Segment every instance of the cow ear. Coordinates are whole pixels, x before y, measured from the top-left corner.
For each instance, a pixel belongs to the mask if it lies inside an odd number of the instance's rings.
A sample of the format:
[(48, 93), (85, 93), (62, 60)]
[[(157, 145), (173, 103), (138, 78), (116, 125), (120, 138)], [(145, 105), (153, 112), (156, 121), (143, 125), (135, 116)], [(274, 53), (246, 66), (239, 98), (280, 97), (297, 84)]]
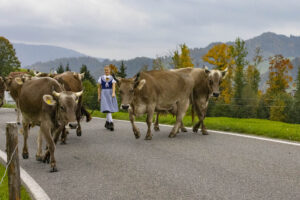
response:
[(50, 95), (45, 95), (43, 96), (43, 100), (47, 105), (51, 106), (55, 106), (56, 105), (56, 101), (52, 98), (54, 97)]
[(16, 76), (15, 81), (18, 85), (22, 85), (23, 84), (23, 80), (19, 77), (17, 77)]
[(83, 80), (84, 78), (85, 73), (84, 72), (80, 74), (78, 74), (78, 76), (79, 80)]
[(137, 86), (137, 89), (140, 90), (143, 88), (146, 82), (146, 81), (147, 80), (143, 79), (140, 81), (139, 82)]

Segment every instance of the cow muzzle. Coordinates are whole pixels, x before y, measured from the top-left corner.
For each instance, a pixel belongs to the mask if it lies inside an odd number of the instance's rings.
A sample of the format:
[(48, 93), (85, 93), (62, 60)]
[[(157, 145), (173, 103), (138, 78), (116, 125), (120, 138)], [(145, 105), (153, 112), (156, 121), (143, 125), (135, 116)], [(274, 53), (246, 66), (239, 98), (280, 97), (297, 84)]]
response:
[(121, 107), (122, 109), (127, 110), (129, 109), (129, 105), (126, 105), (122, 104)]
[(215, 97), (218, 97), (219, 95), (219, 93), (213, 93), (214, 98)]

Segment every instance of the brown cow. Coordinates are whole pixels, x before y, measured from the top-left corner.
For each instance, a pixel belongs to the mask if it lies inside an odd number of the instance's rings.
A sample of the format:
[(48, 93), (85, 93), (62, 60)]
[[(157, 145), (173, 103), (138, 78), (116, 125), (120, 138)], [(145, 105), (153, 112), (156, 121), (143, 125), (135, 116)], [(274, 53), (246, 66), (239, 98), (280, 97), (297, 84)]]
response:
[(1, 77), (0, 78), (0, 107), (2, 107), (4, 103), (4, 96), (6, 88), (5, 85), (4, 79)]
[[(83, 90), (82, 81), (82, 80), (84, 77), (84, 73), (80, 74), (79, 74), (75, 72), (63, 72), (65, 73), (55, 75), (54, 78), (55, 79), (61, 84), (63, 85), (66, 91), (78, 92)], [(77, 136), (81, 136), (82, 131), (81, 128), (80, 122), (82, 115), (85, 115), (86, 116), (86, 120), (88, 123), (91, 119), (91, 116), (88, 111), (84, 108), (83, 103), (82, 97), (83, 96), (79, 97), (78, 105), (76, 113), (77, 125), (78, 125), (76, 130)], [(62, 143), (65, 143), (66, 141), (66, 133), (64, 130), (62, 137)]]
[(209, 99), (211, 96), (218, 97), (220, 93), (219, 89), (222, 80), (225, 76), (227, 71), (227, 69), (223, 71), (217, 70), (208, 70), (206, 66), (205, 69), (197, 68), (185, 68), (173, 70), (172, 71), (183, 74), (191, 76), (194, 82), (192, 99), (193, 105), (193, 107), (196, 111), (199, 120), (193, 127), (193, 132), (197, 132), (201, 124), (201, 128), (202, 134), (207, 135), (208, 133), (206, 128), (204, 124), (204, 120), (206, 115), (208, 104)]
[[(28, 153), (27, 142), (29, 125), (36, 125), (40, 126), (40, 131), (39, 135), (43, 135), (47, 142), (48, 149), (43, 158), (44, 162), (51, 160), (51, 172), (57, 171), (55, 157), (54, 158), (55, 145), (55, 141), (57, 141), (59, 134), (68, 122), (72, 122), (76, 120), (76, 115), (77, 105), (79, 98), (82, 94), (82, 91), (76, 93), (68, 91), (64, 91), (63, 87), (54, 79), (45, 77), (45, 78), (34, 79), (23, 84), (19, 97), (19, 104), (23, 117), (22, 121), (24, 134), (24, 145), (22, 154), (24, 159), (28, 158)], [(37, 160), (41, 155), (41, 144), (38, 144)], [(54, 137), (54, 141), (52, 137), (52, 133)]]
[(27, 80), (31, 79), (31, 76), (26, 72), (12, 72), (6, 77), (5, 78), (5, 85), (7, 92), (8, 90), (15, 103), (16, 103), (17, 119), (17, 123), (20, 124), (20, 115), (21, 115), (19, 107), (19, 96), (22, 86), (23, 82), (27, 81)]
[(189, 104), (189, 98), (192, 92), (193, 81), (189, 76), (181, 76), (181, 74), (169, 71), (149, 71), (147, 72), (142, 72), (134, 78), (128, 79), (117, 79), (120, 91), (120, 96), (122, 100), (121, 105), (121, 109), (128, 109), (131, 123), (136, 138), (140, 138), (140, 132), (134, 123), (135, 116), (147, 113), (147, 120), (146, 120), (148, 127), (147, 134), (145, 138), (147, 140), (152, 140), (151, 128), (152, 120), (154, 112), (174, 111), (176, 108), (176, 122), (172, 130), (169, 135), (169, 137), (175, 137), (181, 124), (182, 119), (185, 114)]

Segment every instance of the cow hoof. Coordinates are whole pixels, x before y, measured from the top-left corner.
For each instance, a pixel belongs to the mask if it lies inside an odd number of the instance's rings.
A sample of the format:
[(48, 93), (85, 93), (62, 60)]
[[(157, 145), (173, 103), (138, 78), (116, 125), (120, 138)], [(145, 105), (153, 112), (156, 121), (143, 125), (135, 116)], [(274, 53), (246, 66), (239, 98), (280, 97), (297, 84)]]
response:
[(152, 136), (150, 135), (146, 135), (145, 140), (152, 140)]
[(196, 133), (198, 132), (198, 128), (194, 127), (193, 128), (193, 132)]
[(157, 128), (155, 125), (154, 130), (156, 131), (160, 131), (160, 129), (157, 125)]
[(29, 157), (29, 153), (22, 153), (23, 160), (24, 159), (28, 159)]
[(45, 163), (49, 164), (50, 162), (50, 156), (46, 156), (48, 155), (44, 156), (43, 161), (43, 163)]
[(81, 130), (78, 130), (77, 128), (76, 133), (79, 138), (82, 134)]
[(51, 167), (50, 172), (50, 173), (57, 172), (58, 171), (56, 167)]
[(43, 160), (42, 156), (37, 156), (36, 154), (36, 161), (42, 162)]
[(181, 127), (181, 132), (187, 132), (187, 130), (184, 126), (182, 129)]
[(135, 133), (135, 138), (138, 139), (140, 138), (140, 135), (136, 135)]
[(88, 122), (92, 120), (92, 118), (93, 117), (89, 116), (87, 117), (86, 118), (86, 122)]
[(173, 138), (177, 136), (175, 135), (177, 134), (171, 133), (169, 134), (169, 138)]
[(202, 130), (202, 134), (205, 135), (209, 135), (209, 134), (206, 130)]
[(62, 140), (60, 144), (63, 145), (67, 144), (65, 140)]

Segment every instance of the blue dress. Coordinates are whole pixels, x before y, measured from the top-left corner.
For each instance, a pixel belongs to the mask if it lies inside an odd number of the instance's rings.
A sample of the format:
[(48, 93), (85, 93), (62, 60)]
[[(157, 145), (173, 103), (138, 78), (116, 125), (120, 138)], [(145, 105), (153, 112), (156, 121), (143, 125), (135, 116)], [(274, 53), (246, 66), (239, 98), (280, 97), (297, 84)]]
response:
[(112, 84), (116, 82), (111, 75), (108, 76), (104, 75), (99, 77), (98, 82), (100, 84), (101, 88), (101, 112), (106, 113), (111, 113), (118, 112), (118, 105), (116, 97), (112, 97)]

